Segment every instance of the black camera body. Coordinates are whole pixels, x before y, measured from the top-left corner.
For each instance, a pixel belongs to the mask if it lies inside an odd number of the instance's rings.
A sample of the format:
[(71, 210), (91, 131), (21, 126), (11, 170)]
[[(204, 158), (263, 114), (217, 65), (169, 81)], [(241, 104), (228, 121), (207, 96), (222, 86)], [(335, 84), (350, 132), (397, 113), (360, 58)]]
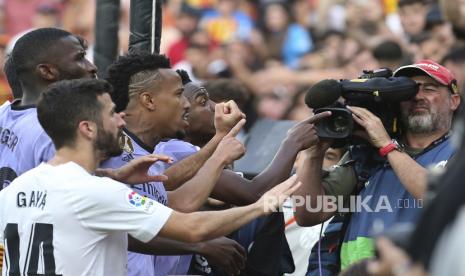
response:
[[(418, 86), (416, 82), (409, 78), (405, 77), (392, 77), (392, 71), (388, 69), (382, 69), (375, 71), (364, 71), (364, 73), (359, 79), (335, 81), (336, 80), (326, 80), (319, 83), (312, 87), (306, 96), (306, 103), (311, 107), (315, 108), (314, 112), (315, 114), (327, 111), (331, 111), (332, 115), (316, 123), (318, 137), (335, 139), (333, 147), (341, 147), (350, 144), (355, 144), (366, 143), (361, 138), (357, 138), (352, 134), (358, 129), (363, 129), (352, 119), (352, 112), (346, 108), (347, 105), (366, 108), (375, 115), (380, 118), (385, 128), (391, 137), (398, 138), (400, 131), (399, 119), (400, 109), (400, 102), (412, 99), (418, 91)], [(311, 106), (312, 99), (318, 104), (333, 102), (329, 105), (316, 107)], [(332, 90), (332, 92), (323, 96), (323, 92)]]

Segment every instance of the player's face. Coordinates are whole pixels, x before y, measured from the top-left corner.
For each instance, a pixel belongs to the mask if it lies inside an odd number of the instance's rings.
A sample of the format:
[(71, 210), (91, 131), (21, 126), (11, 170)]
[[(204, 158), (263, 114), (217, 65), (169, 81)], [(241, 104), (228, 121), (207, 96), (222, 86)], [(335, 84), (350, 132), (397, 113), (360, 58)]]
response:
[(96, 78), (97, 68), (90, 61), (86, 59), (86, 50), (84, 45), (74, 36), (68, 36), (61, 39), (57, 44), (54, 50), (54, 55), (51, 59), (57, 68), (59, 74), (58, 76), (58, 80), (63, 80), (85, 78)]
[(162, 138), (176, 138), (183, 134), (188, 125), (188, 120), (190, 104), (188, 100), (182, 94), (184, 89), (182, 85), (181, 79), (175, 71), (170, 69), (161, 69), (160, 72), (162, 80), (158, 89), (154, 96), (154, 99), (156, 103), (156, 110), (154, 113), (154, 119), (157, 123), (157, 130)]
[(200, 87), (189, 97), (189, 101), (191, 106), (188, 119), (189, 125), (187, 132), (189, 136), (201, 136), (207, 139), (211, 139), (215, 135), (216, 131), (214, 124), (215, 103), (210, 99), (207, 91), (204, 87)]
[(440, 84), (430, 77), (426, 76), (416, 76), (411, 78), (419, 84), (419, 91), (415, 97), (411, 100), (407, 101), (401, 103), (401, 118), (403, 123), (411, 133), (419, 133), (426, 134), (433, 133), (439, 130), (448, 129), (455, 109), (457, 108), (459, 101), (459, 95), (451, 95), (451, 94), (447, 86)]
[(101, 115), (102, 115), (100, 125), (99, 123), (97, 137), (95, 143), (95, 148), (103, 153), (105, 157), (112, 157), (120, 155), (122, 153), (122, 149), (119, 143), (120, 139), (122, 135), (122, 129), (125, 125), (123, 118), (123, 114), (115, 112), (115, 106), (110, 97), (108, 93), (99, 96), (98, 99), (103, 106)]

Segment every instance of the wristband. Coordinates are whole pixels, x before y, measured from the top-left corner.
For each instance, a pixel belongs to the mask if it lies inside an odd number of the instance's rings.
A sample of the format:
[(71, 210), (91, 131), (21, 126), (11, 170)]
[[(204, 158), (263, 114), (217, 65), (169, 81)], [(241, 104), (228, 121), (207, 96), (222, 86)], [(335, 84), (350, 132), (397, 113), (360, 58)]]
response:
[(392, 140), (389, 144), (379, 149), (379, 152), (380, 156), (384, 157), (389, 153), (394, 150), (398, 150), (399, 148), (399, 146), (397, 142), (398, 141)]

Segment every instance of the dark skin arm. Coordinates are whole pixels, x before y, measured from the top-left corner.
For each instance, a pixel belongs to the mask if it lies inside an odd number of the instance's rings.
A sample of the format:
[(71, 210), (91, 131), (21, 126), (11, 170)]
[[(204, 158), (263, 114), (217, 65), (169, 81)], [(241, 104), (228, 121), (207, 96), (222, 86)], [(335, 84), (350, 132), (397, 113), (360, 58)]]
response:
[(199, 152), (184, 159), (164, 171), (164, 175), (168, 176), (168, 180), (164, 181), (164, 186), (167, 191), (171, 191), (176, 189), (193, 177), (210, 157), (216, 149), (218, 145), (221, 141), (229, 132), (244, 116), (237, 106), (233, 101), (228, 101), (228, 102), (215, 105), (215, 122), (216, 134)]
[[(312, 208), (316, 208), (317, 201), (317, 197), (326, 195), (326, 192), (322, 184), (322, 169), (324, 154), (329, 147), (330, 142), (320, 141), (317, 145), (305, 151), (303, 155), (303, 160), (302, 169), (299, 173), (299, 178), (303, 183), (294, 194), (305, 198), (309, 196), (311, 205)], [(296, 206), (295, 215), (296, 221), (299, 226), (312, 226), (321, 223), (325, 221), (335, 214), (335, 212), (308, 212), (305, 203), (304, 205), (294, 204)]]
[(248, 205), (256, 201), (268, 190), (288, 178), (290, 174), (296, 157), (298, 152), (298, 146), (296, 143), (289, 141), (284, 141), (281, 146), (271, 164), (261, 173), (251, 180), (242, 177), (231, 170), (223, 170), (219, 180), (213, 190), (211, 196), (216, 199), (238, 206)]
[(300, 122), (290, 129), (286, 138), (282, 143), (278, 151), (270, 165), (261, 173), (251, 180), (246, 179), (242, 177), (230, 170), (224, 170), (218, 182), (213, 191), (211, 196), (216, 199), (235, 205), (240, 206), (250, 204), (256, 201), (267, 191), (287, 178), (290, 174), (294, 164), (297, 155), (300, 151), (308, 148), (317, 142), (314, 125), (313, 123), (321, 119), (330, 115), (330, 113), (321, 113)]
[(180, 242), (160, 237), (156, 237), (147, 243), (142, 242), (129, 236), (128, 237), (128, 250), (136, 253), (155, 255), (174, 255), (199, 254), (207, 258), (209, 263), (217, 265), (223, 269), (229, 275), (235, 274), (245, 267), (246, 253), (243, 247), (233, 240), (223, 237), (212, 240), (207, 242), (191, 243)]
[(194, 154), (176, 163), (168, 169), (163, 172), (169, 178), (164, 183), (165, 189), (169, 191), (176, 189), (193, 177), (204, 164), (209, 157), (213, 154), (223, 137), (219, 135), (215, 135), (201, 150)]

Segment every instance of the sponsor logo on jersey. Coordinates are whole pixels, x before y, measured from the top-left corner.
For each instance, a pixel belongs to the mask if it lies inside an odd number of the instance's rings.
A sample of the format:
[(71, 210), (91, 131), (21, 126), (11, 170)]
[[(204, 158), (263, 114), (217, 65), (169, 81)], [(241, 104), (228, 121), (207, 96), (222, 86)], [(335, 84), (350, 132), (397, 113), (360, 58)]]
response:
[(128, 194), (128, 200), (130, 204), (136, 207), (144, 206), (143, 205), (147, 203), (147, 198), (146, 196), (142, 196), (137, 193), (133, 191)]
[(134, 191), (129, 191), (131, 192), (128, 192), (127, 200), (130, 205), (137, 208), (142, 210), (145, 212), (149, 213), (153, 212), (155, 205), (154, 201), (151, 199), (141, 195)]
[(130, 154), (134, 152), (134, 147), (132, 144), (131, 138), (124, 133), (120, 136), (120, 142), (119, 140), (120, 146), (123, 150), (125, 152)]

